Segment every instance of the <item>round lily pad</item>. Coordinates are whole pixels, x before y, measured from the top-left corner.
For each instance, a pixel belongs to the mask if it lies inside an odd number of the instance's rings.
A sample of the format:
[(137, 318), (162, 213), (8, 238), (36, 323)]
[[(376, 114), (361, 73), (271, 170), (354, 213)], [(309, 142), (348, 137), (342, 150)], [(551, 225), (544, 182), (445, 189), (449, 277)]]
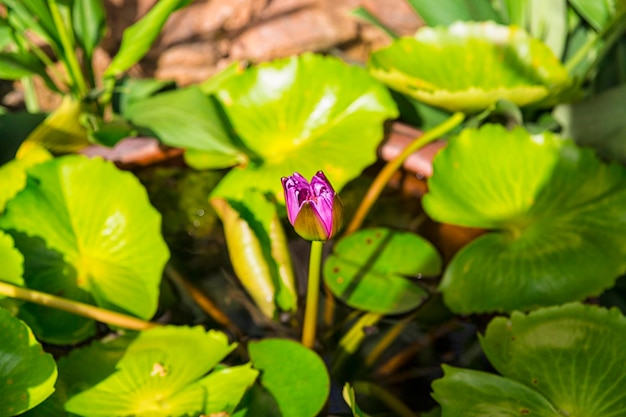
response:
[(455, 312), (468, 313), (521, 310), (578, 300), (603, 292), (626, 268), (626, 235), (620, 231), (626, 229), (623, 208), (626, 204), (626, 168), (615, 164), (604, 164), (591, 150), (579, 148), (571, 142), (548, 132), (533, 136), (520, 127), (510, 131), (498, 125), (486, 125), (479, 129), (466, 129), (434, 158), (433, 175), (428, 181), (429, 191), (423, 199), (424, 210), (436, 221), (490, 230), (467, 245), (456, 254), (446, 269), (440, 287), (447, 305)]
[(57, 370), (55, 362), (51, 355), (45, 353), (27, 326), (4, 309), (0, 309), (0, 332), (2, 339), (0, 346), (0, 416), (14, 416), (34, 407), (52, 394), (57, 376)]
[(396, 106), (386, 88), (367, 73), (364, 69), (348, 65), (335, 58), (308, 53), (300, 56), (264, 63), (228, 78), (220, 87), (218, 96), (250, 159), (245, 166), (236, 167), (229, 172), (213, 192), (214, 196), (238, 199), (245, 189), (254, 188), (271, 193), (281, 202), (284, 196), (279, 178), (298, 171), (308, 179), (322, 169), (338, 191), (350, 180), (358, 176), (364, 168), (376, 160), (376, 149), (384, 135), (383, 122), (387, 119), (396, 117), (398, 113)]
[(557, 307), (543, 308), (526, 315), (515, 311), (511, 317), (496, 317), (488, 326), (485, 336), (481, 338), (481, 344), (488, 359), (501, 376), (475, 371), (446, 367), (444, 378), (433, 382), (434, 397), (442, 406), (443, 416), (525, 415), (540, 416), (617, 416), (626, 414), (626, 373), (623, 368), (626, 360), (626, 319), (617, 308), (609, 310), (600, 307), (572, 303)]
[[(160, 214), (150, 205), (145, 190), (133, 175), (119, 170), (109, 162), (77, 156), (67, 156), (42, 163), (29, 169), (27, 187), (8, 203), (5, 214), (0, 219), (0, 227), (11, 232), (18, 248), (25, 256), (24, 280), (30, 288), (86, 302), (94, 302), (99, 306), (129, 313), (147, 319), (156, 312), (159, 286), (163, 267), (170, 254), (160, 234)], [(89, 323), (65, 313), (30, 304), (24, 304), (24, 317), (40, 338), (59, 343), (69, 343), (89, 335), (87, 330), (76, 333), (78, 329), (85, 329)]]
[[(261, 371), (260, 383), (273, 399), (273, 403), (276, 409), (269, 415), (283, 417), (313, 417), (317, 415), (327, 400), (330, 390), (330, 380), (325, 364), (315, 352), (294, 341), (285, 339), (265, 339), (259, 341), (251, 342), (248, 347), (250, 357), (254, 367)], [(251, 408), (247, 415), (254, 416), (269, 410), (255, 410)]]
[(400, 232), (382, 228), (362, 230), (346, 237), (337, 243), (324, 265), (324, 279), (332, 293), (351, 307), (381, 314), (393, 314), (405, 312), (419, 306), (428, 296), (427, 292), (418, 285), (416, 280), (422, 276), (435, 276), (441, 273), (441, 258), (437, 251), (429, 242), (417, 235), (406, 232)]
[[(65, 407), (70, 412), (86, 416), (96, 416), (127, 415), (163, 417), (174, 415), (192, 415), (204, 410), (207, 392), (204, 386), (199, 383), (202, 377), (217, 365), (235, 347), (228, 340), (225, 334), (215, 331), (206, 331), (200, 326), (191, 328), (168, 326), (142, 332), (130, 344), (116, 366), (116, 371), (88, 389), (71, 396)], [(75, 357), (74, 367), (84, 365), (89, 356)]]
[(491, 22), (458, 22), (446, 27), (424, 27), (417, 31), (414, 37), (399, 38), (389, 46), (373, 53), (367, 65), (373, 75), (394, 89), (433, 106), (441, 107), (449, 111), (479, 112), (501, 99), (506, 99), (520, 106), (538, 103), (563, 91), (570, 83), (569, 74), (549, 48), (539, 40), (531, 37), (523, 30), (514, 26), (507, 27)]

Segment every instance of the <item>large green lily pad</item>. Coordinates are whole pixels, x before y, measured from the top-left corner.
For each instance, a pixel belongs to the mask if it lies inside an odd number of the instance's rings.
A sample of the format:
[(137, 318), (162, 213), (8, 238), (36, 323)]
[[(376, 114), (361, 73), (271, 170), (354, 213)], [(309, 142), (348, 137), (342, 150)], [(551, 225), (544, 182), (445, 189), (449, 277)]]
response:
[(577, 303), (572, 303), (562, 306), (541, 309), (527, 315), (515, 311), (511, 318), (499, 317), (491, 321), (481, 342), (484, 351), (493, 366), (502, 376), (476, 371), (445, 367), (445, 377), (433, 383), (434, 397), (442, 406), (442, 417), (499, 415), (508, 416), (528, 415), (545, 417), (570, 416), (592, 416), (599, 417), (620, 416), (626, 414), (626, 373), (623, 368), (626, 361), (626, 318), (616, 309), (607, 310), (596, 306), (588, 306)]
[(598, 294), (611, 285), (626, 268), (626, 220), (622, 210), (626, 203), (626, 169), (616, 164), (606, 164), (600, 161), (591, 150), (579, 148), (570, 141), (549, 133), (531, 135), (521, 128), (508, 131), (497, 125), (486, 125), (480, 129), (466, 129), (435, 157), (433, 175), (428, 182), (429, 190), (423, 200), (424, 210), (434, 219), (440, 222), (491, 230), (459, 250), (447, 267), (440, 287), (447, 305), (456, 312), (464, 313), (526, 309), (578, 300)]
[(368, 68), (373, 75), (394, 89), (433, 106), (441, 107), (449, 111), (479, 112), (503, 98), (521, 106), (538, 103), (561, 92), (570, 84), (570, 78), (567, 71), (547, 46), (540, 41), (531, 37), (523, 30), (514, 26), (507, 27), (491, 22), (458, 22), (446, 27), (422, 27), (414, 36), (397, 39), (389, 46), (373, 53), (368, 63)]
[(238, 199), (247, 187), (270, 193), (282, 202), (283, 196), (280, 178), (298, 171), (308, 179), (319, 170), (323, 170), (337, 191), (376, 160), (376, 149), (383, 137), (383, 121), (397, 116), (397, 109), (386, 88), (374, 79), (363, 69), (348, 65), (335, 58), (312, 54), (264, 63), (228, 78), (218, 92), (218, 96), (250, 159), (247, 165), (232, 169), (213, 192), (214, 196)]
[[(212, 330), (207, 332), (199, 326), (191, 328), (168, 326), (143, 332), (132, 341), (115, 367), (115, 371), (96, 384), (78, 393), (72, 393), (65, 406), (68, 411), (88, 417), (117, 415), (122, 416), (152, 416), (193, 415), (200, 413), (232, 411), (249, 385), (254, 381), (258, 372), (251, 369), (249, 365), (223, 369), (204, 376), (231, 352), (235, 345), (229, 343), (225, 334)], [(89, 355), (75, 355), (70, 363), (64, 363), (65, 369), (83, 367), (97, 358)], [(218, 393), (224, 390), (227, 395), (208, 400), (208, 393)], [(81, 386), (74, 381), (70, 381), (75, 390)], [(101, 355), (108, 350), (93, 351)]]
[(416, 280), (422, 276), (438, 276), (441, 272), (441, 259), (435, 248), (426, 240), (415, 234), (379, 228), (361, 230), (340, 240), (324, 263), (324, 279), (332, 293), (351, 307), (381, 314), (392, 314), (405, 312), (419, 306), (429, 294), (417, 284)]
[(2, 343), (0, 343), (0, 416), (14, 416), (34, 407), (53, 393), (57, 374), (56, 365), (51, 355), (45, 354), (41, 346), (27, 326), (4, 309), (0, 309), (0, 333), (2, 337)]
[[(99, 306), (129, 313), (148, 320), (156, 312), (162, 270), (169, 254), (160, 232), (160, 215), (149, 203), (146, 192), (133, 175), (118, 170), (109, 162), (77, 156), (66, 156), (31, 167), (26, 188), (8, 203), (4, 216), (0, 218), (0, 227), (11, 232), (16, 241), (16, 246), (25, 256), (24, 277), (26, 285), (30, 288), (86, 302), (94, 302)], [(93, 327), (93, 322), (41, 306), (25, 304), (21, 314), (40, 338), (58, 343), (72, 342), (88, 336)]]

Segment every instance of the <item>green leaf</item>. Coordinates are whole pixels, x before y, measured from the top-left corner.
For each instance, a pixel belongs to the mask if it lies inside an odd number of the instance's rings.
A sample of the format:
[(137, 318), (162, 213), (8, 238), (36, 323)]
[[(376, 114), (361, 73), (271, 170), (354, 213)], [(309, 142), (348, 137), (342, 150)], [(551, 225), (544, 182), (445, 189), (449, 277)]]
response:
[[(21, 253), (15, 248), (14, 241), (11, 236), (1, 231), (0, 232), (0, 263), (2, 266), (2, 271), (0, 274), (0, 281), (6, 282), (21, 286), (24, 285), (23, 277), (23, 267), (24, 259)], [(4, 296), (0, 295), (0, 299)]]
[(104, 78), (118, 76), (140, 60), (149, 50), (152, 44), (156, 39), (165, 23), (172, 13), (188, 4), (191, 0), (160, 0), (137, 22), (130, 26), (124, 31), (120, 47), (117, 53), (103, 74)]
[(207, 400), (204, 408), (203, 413), (209, 415), (213, 413), (217, 414), (221, 412), (232, 414), (248, 389), (254, 382), (259, 375), (259, 371), (252, 368), (250, 363), (238, 366), (228, 367), (214, 371), (199, 381), (199, 384), (205, 388), (207, 393)]
[(599, 32), (604, 29), (607, 24), (611, 19), (615, 11), (616, 4), (616, 0), (569, 0), (569, 2), (576, 10), (595, 30)]
[(248, 160), (248, 156), (233, 143), (226, 126), (221, 117), (218, 104), (201, 92), (197, 86), (161, 93), (144, 99), (131, 102), (125, 112), (125, 116), (136, 126), (147, 128), (154, 132), (161, 141), (167, 145), (186, 148), (190, 150), (192, 155), (190, 161), (194, 167), (208, 169), (223, 168), (241, 164)]
[(535, 417), (563, 417), (547, 399), (537, 392), (523, 384), (500, 376), (484, 372), (457, 368), (443, 365), (444, 377), (432, 383), (433, 397), (441, 405), (443, 417), (484, 417), (488, 416), (509, 417), (515, 417), (527, 415)]
[(2, 334), (2, 343), (0, 349), (0, 416), (14, 416), (34, 407), (51, 395), (54, 390), (54, 384), (57, 378), (57, 369), (54, 360), (50, 354), (46, 354), (29, 329), (23, 322), (11, 316), (8, 311), (0, 308), (0, 334)]
[(599, 307), (572, 303), (560, 307), (544, 308), (526, 315), (515, 311), (511, 318), (499, 317), (491, 321), (481, 342), (484, 351), (493, 366), (505, 377), (519, 382), (542, 394), (564, 416), (617, 416), (626, 414), (626, 373), (623, 368), (626, 361), (626, 318), (616, 309), (607, 310)]
[[(69, 412), (91, 417), (116, 415), (153, 417), (194, 414), (202, 410), (205, 405), (207, 391), (199, 381), (201, 377), (212, 369), (231, 352), (235, 345), (229, 344), (225, 334), (212, 330), (207, 332), (200, 326), (190, 328), (167, 326), (142, 332), (130, 345), (116, 366), (117, 371), (92, 387), (73, 396), (68, 400), (65, 406)], [(230, 380), (225, 376), (225, 383), (249, 383), (244, 380)], [(241, 389), (237, 384), (234, 389)]]
[(262, 192), (269, 192), (279, 201), (284, 201), (280, 178), (296, 171), (309, 178), (322, 169), (337, 191), (376, 160), (376, 149), (383, 137), (383, 121), (397, 116), (397, 109), (386, 89), (367, 74), (363, 69), (348, 65), (334, 58), (307, 53), (301, 56), (278, 60), (251, 68), (225, 82), (219, 96), (234, 128), (252, 157), (247, 166), (229, 172), (214, 191), (212, 195), (240, 199), (245, 189), (256, 188)]
[[(66, 156), (37, 165), (28, 170), (29, 178), (26, 188), (8, 203), (5, 215), (0, 220), (0, 228), (12, 230), (18, 247), (25, 256), (25, 281), (30, 288), (87, 302), (95, 301), (99, 306), (130, 313), (145, 319), (152, 317), (156, 310), (161, 273), (169, 253), (160, 233), (160, 216), (150, 205), (145, 191), (133, 174), (118, 171), (110, 162), (76, 156)], [(35, 327), (39, 327), (33, 320), (40, 322), (43, 329), (57, 326), (57, 331), (41, 336), (57, 342), (77, 340), (65, 334), (77, 330), (65, 321), (70, 315), (41, 307), (25, 306), (26, 311), (36, 311), (28, 322)], [(63, 314), (64, 320), (59, 321), (55, 314)]]
[(489, 0), (439, 0), (436, 2), (429, 0), (408, 0), (409, 5), (414, 9), (428, 26), (442, 26), (449, 25), (456, 21), (482, 21), (491, 20), (500, 23), (501, 19), (492, 6)]
[(491, 230), (467, 245), (456, 254), (446, 269), (440, 287), (447, 305), (456, 312), (510, 311), (516, 309), (526, 309), (577, 300), (594, 295), (611, 286), (626, 267), (626, 239), (620, 231), (626, 224), (621, 208), (626, 204), (626, 169), (615, 164), (607, 165), (600, 161), (591, 150), (578, 148), (574, 144), (548, 132), (532, 136), (520, 127), (509, 131), (499, 125), (486, 125), (480, 129), (466, 129), (435, 157), (433, 166), (434, 172), (428, 183), (429, 191), (423, 199), (424, 210), (436, 221)]
[(33, 147), (43, 147), (48, 150), (58, 154), (76, 152), (91, 144), (88, 140), (86, 129), (82, 126), (81, 121), (83, 114), (90, 111), (90, 105), (75, 99), (70, 95), (65, 95), (60, 106), (50, 113), (43, 122), (36, 127), (28, 136), (21, 146), (18, 152), (18, 156), (27, 151)]
[(136, 79), (125, 76), (116, 82), (113, 92), (112, 101), (114, 112), (122, 115), (125, 119), (129, 119), (128, 111), (129, 105), (135, 101), (140, 101), (148, 98), (160, 92), (171, 90), (176, 88), (176, 84), (172, 81), (151, 79), (150, 78), (142, 79)]
[(368, 11), (365, 7), (360, 6), (350, 11), (350, 15), (368, 23), (379, 29), (389, 36), (391, 39), (395, 39), (399, 36), (391, 29), (384, 24), (374, 15)]
[[(327, 400), (330, 390), (330, 380), (324, 363), (318, 355), (295, 341), (284, 339), (265, 339), (258, 341), (251, 342), (248, 347), (250, 357), (254, 367), (261, 371), (260, 383), (269, 393), (275, 401), (277, 409), (270, 414), (275, 417), (313, 417), (317, 415)], [(253, 408), (247, 415), (256, 416), (256, 412)]]
[(276, 205), (260, 193), (249, 190), (240, 202), (214, 198), (210, 200), (212, 205), (222, 220), (231, 264), (241, 283), (267, 317), (275, 318), (278, 308), (283, 311), (294, 312), (297, 308), (297, 296), (295, 280), (284, 231), (277, 214)]
[(72, 11), (73, 27), (76, 39), (85, 52), (88, 59), (92, 58), (94, 49), (100, 42), (105, 34), (106, 26), (104, 5), (102, 0), (81, 0), (72, 2)]
[[(417, 32), (414, 38), (408, 37), (398, 39), (389, 46), (372, 53), (367, 66), (373, 75), (394, 89), (433, 106), (441, 107), (449, 111), (480, 112), (500, 99), (506, 99), (520, 106), (536, 104), (555, 97), (569, 85), (571, 81), (566, 70), (548, 47), (519, 28), (501, 26), (492, 22), (476, 23), (457, 22), (449, 27), (430, 28), (424, 27)], [(481, 62), (477, 66), (477, 56)]]
[(40, 75), (47, 78), (44, 65), (31, 53), (25, 52), (0, 52), (0, 79), (11, 80), (17, 80), (23, 77), (26, 77), (34, 75)]
[(626, 102), (624, 98), (626, 94), (626, 85), (622, 85), (579, 102), (570, 104), (562, 104), (556, 107), (553, 112), (554, 116), (563, 128), (562, 135), (571, 138), (580, 145), (592, 147), (604, 158), (626, 164), (626, 120), (624, 116), (626, 112)]
[(4, 212), (7, 202), (17, 195), (20, 191), (26, 187), (27, 179), (26, 170), (30, 167), (53, 157), (43, 149), (39, 152), (33, 152), (29, 153), (20, 159), (14, 159), (0, 166), (0, 183), (2, 183), (0, 190), (0, 213)]
[(422, 276), (435, 276), (441, 274), (441, 258), (433, 246), (418, 235), (381, 228), (361, 230), (340, 240), (333, 249), (333, 253), (326, 260), (324, 266), (324, 280), (333, 294), (351, 307), (381, 314), (393, 314), (405, 312), (419, 306), (428, 296), (427, 292), (418, 285), (416, 280)]
[(371, 417), (364, 413), (358, 406), (356, 402), (356, 396), (354, 388), (348, 383), (346, 383), (342, 391), (342, 395), (345, 402), (350, 406), (352, 413), (354, 417)]
[(17, 28), (20, 32), (28, 30), (31, 30), (48, 42), (56, 52), (61, 50), (59, 36), (46, 0), (30, 0), (26, 2), (19, 0), (3, 0), (3, 4), (7, 7), (10, 17), (9, 21), (20, 24)]

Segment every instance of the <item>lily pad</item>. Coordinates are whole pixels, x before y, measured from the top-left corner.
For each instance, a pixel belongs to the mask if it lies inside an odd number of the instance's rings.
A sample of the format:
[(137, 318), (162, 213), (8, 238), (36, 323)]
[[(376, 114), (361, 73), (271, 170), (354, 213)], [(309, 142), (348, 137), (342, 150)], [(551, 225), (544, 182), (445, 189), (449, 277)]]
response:
[(262, 192), (269, 192), (279, 201), (284, 201), (280, 178), (298, 171), (308, 179), (322, 169), (337, 191), (376, 160), (376, 149), (383, 137), (383, 122), (398, 115), (395, 104), (385, 87), (374, 79), (363, 69), (345, 64), (337, 59), (308, 53), (303, 55), (262, 64), (227, 79), (218, 92), (218, 96), (250, 159), (246, 165), (234, 168), (228, 173), (213, 192), (213, 196), (240, 199), (246, 188), (256, 188)]
[(433, 383), (434, 397), (442, 406), (443, 416), (525, 415), (542, 416), (617, 416), (626, 414), (626, 394), (623, 388), (626, 384), (626, 373), (623, 368), (626, 361), (626, 319), (617, 309), (609, 310), (595, 306), (572, 303), (559, 307), (543, 308), (527, 315), (515, 311), (511, 318), (499, 317), (491, 321), (481, 342), (484, 351), (493, 366), (502, 376), (481, 372), (445, 367), (445, 377)]
[(332, 293), (351, 307), (381, 314), (393, 314), (405, 312), (419, 306), (429, 294), (417, 284), (416, 280), (422, 276), (435, 276), (441, 274), (441, 257), (433, 246), (420, 236), (406, 232), (400, 232), (382, 228), (362, 230), (346, 237), (337, 243), (324, 265), (324, 279)]
[[(24, 282), (22, 277), (23, 273), (23, 265), (24, 259), (22, 255), (15, 247), (14, 241), (11, 236), (1, 231), (0, 232), (0, 263), (2, 266), (2, 273), (0, 277), (0, 280), (6, 282), (22, 286)], [(0, 298), (4, 297), (1, 294)]]
[[(169, 253), (160, 233), (160, 215), (149, 203), (146, 192), (134, 176), (120, 171), (110, 162), (76, 156), (67, 156), (36, 165), (28, 171), (27, 187), (9, 202), (4, 216), (0, 218), (0, 227), (11, 232), (18, 248), (25, 256), (24, 280), (30, 288), (86, 302), (94, 302), (99, 306), (133, 314), (147, 320), (156, 312), (162, 270)], [(79, 328), (84, 329), (89, 323), (65, 313), (30, 304), (24, 304), (24, 317), (39, 336), (58, 343), (73, 342), (88, 335), (89, 331), (84, 330), (74, 334)]]
[[(330, 380), (325, 364), (317, 354), (294, 341), (285, 339), (265, 339), (259, 341), (251, 342), (248, 347), (251, 360), (255, 368), (261, 371), (260, 383), (274, 400), (273, 405), (277, 408), (267, 415), (278, 417), (312, 417), (317, 416), (328, 398), (330, 390)], [(252, 404), (245, 416), (255, 416), (262, 412), (267, 412), (267, 409), (256, 410)]]
[(41, 346), (27, 326), (4, 309), (0, 309), (0, 334), (2, 334), (2, 342), (0, 346), (0, 416), (14, 416), (34, 407), (43, 401), (53, 393), (55, 381), (57, 377), (57, 369), (54, 360), (50, 354), (45, 354)]
[[(72, 396), (67, 402), (65, 408), (70, 412), (89, 417), (117, 415), (122, 416), (153, 416), (190, 415), (204, 411), (207, 394), (206, 388), (200, 382), (203, 376), (216, 366), (236, 346), (229, 343), (225, 334), (215, 331), (206, 331), (199, 326), (191, 328), (168, 326), (142, 332), (131, 342), (123, 356), (116, 365), (116, 371), (92, 387)], [(81, 365), (79, 360), (74, 366)], [(247, 385), (251, 382), (244, 381)]]
[(0, 214), (4, 211), (7, 202), (26, 186), (26, 169), (36, 164), (52, 158), (52, 155), (42, 148), (34, 148), (20, 159), (13, 159), (0, 166), (0, 179), (2, 186), (0, 189)]
[(626, 226), (622, 208), (626, 205), (626, 169), (616, 164), (605, 164), (589, 149), (578, 148), (574, 143), (547, 132), (532, 136), (520, 127), (510, 131), (498, 125), (486, 125), (479, 129), (466, 129), (434, 158), (433, 175), (428, 181), (429, 191), (423, 199), (424, 210), (436, 221), (490, 230), (458, 251), (447, 267), (440, 287), (445, 302), (454, 312), (467, 313), (521, 310), (579, 300), (599, 293), (613, 285), (616, 279), (626, 268), (626, 236), (621, 232)]
[(504, 26), (491, 22), (458, 22), (446, 27), (424, 27), (417, 31), (414, 37), (406, 37), (395, 40), (391, 45), (373, 53), (368, 63), (368, 68), (373, 75), (394, 89), (433, 106), (441, 107), (449, 111), (479, 112), (503, 98), (521, 106), (536, 104), (554, 96), (568, 87), (571, 81), (567, 71), (546, 45), (515, 26)]

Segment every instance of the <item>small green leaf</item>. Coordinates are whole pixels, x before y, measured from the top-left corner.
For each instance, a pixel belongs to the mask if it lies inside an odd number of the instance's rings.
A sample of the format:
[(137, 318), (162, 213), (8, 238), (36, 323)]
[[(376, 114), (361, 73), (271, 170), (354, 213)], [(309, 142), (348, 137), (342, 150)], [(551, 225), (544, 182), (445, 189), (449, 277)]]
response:
[[(0, 228), (12, 230), (17, 246), (26, 257), (24, 280), (30, 288), (87, 302), (96, 302), (99, 306), (129, 313), (147, 319), (155, 313), (162, 270), (169, 253), (160, 233), (160, 216), (150, 205), (145, 191), (133, 174), (121, 172), (110, 162), (77, 156), (67, 156), (48, 161), (30, 168), (27, 187), (9, 202), (4, 216), (0, 218)], [(65, 341), (64, 330), (71, 334), (75, 329), (66, 320), (83, 320), (77, 318), (69, 319), (70, 315), (34, 305), (24, 305), (25, 311), (38, 311), (28, 317), (40, 337), (38, 321), (45, 328), (59, 330), (45, 336), (60, 342)], [(54, 314), (64, 314), (62, 321)], [(131, 195), (132, 199), (120, 198)]]
[(612, 17), (614, 15), (617, 1), (615, 0), (569, 0), (569, 2), (576, 10), (595, 30), (599, 32), (603, 30)]
[(376, 149), (383, 137), (383, 121), (397, 116), (397, 109), (387, 90), (362, 69), (348, 65), (334, 58), (308, 53), (303, 55), (261, 64), (228, 79), (217, 94), (235, 130), (250, 156), (247, 166), (229, 171), (212, 194), (217, 197), (241, 199), (246, 189), (253, 188), (272, 194), (278, 201), (284, 201), (280, 177), (298, 172), (310, 179), (318, 170), (323, 170), (338, 192), (349, 180), (358, 176), (364, 168), (376, 160)]
[(82, 0), (72, 2), (72, 10), (73, 28), (76, 39), (85, 52), (88, 59), (92, 58), (95, 47), (99, 44), (103, 37), (106, 29), (105, 12), (103, 0)]
[(2, 339), (0, 346), (0, 416), (14, 416), (34, 407), (51, 395), (54, 390), (54, 384), (57, 378), (57, 369), (54, 360), (50, 354), (46, 354), (29, 329), (23, 322), (11, 316), (8, 311), (0, 308), (0, 332)]
[[(255, 369), (261, 370), (260, 384), (266, 389), (276, 402), (277, 408), (271, 416), (280, 417), (312, 417), (317, 416), (327, 399), (330, 391), (330, 381), (324, 362), (317, 354), (294, 341), (283, 339), (263, 339), (265, 340), (251, 342), (248, 347), (251, 360)], [(247, 414), (251, 417), (256, 415), (254, 409)]]
[(412, 233), (392, 231), (388, 229), (377, 228), (361, 230), (340, 240), (324, 264), (324, 279), (332, 293), (351, 307), (382, 314), (393, 314), (405, 312), (419, 306), (428, 296), (427, 292), (418, 285), (416, 280), (422, 276), (435, 276), (441, 273), (441, 258), (432, 245), (421, 237)]
[(342, 395), (344, 400), (350, 407), (354, 417), (370, 417), (361, 410), (356, 403), (356, 397), (354, 388), (348, 383), (346, 383), (342, 391)]
[(442, 26), (449, 25), (459, 20), (466, 21), (484, 21), (491, 20), (500, 23), (500, 17), (495, 11), (489, 0), (438, 0), (436, 3), (431, 0), (408, 0), (409, 5), (415, 10), (428, 26)]
[(400, 38), (387, 47), (372, 53), (367, 66), (373, 75), (394, 89), (431, 105), (441, 107), (449, 111), (479, 112), (501, 99), (506, 99), (520, 106), (535, 104), (554, 97), (570, 85), (571, 81), (567, 71), (547, 46), (518, 28), (498, 25), (492, 22), (476, 23), (457, 22), (449, 27), (422, 28), (412, 37)]
[(124, 31), (120, 47), (117, 53), (103, 74), (104, 78), (118, 76), (140, 60), (149, 50), (152, 44), (159, 35), (162, 28), (169, 17), (172, 13), (188, 4), (191, 0), (160, 0), (137, 22), (130, 26)]
[(140, 100), (133, 100), (125, 111), (125, 116), (136, 126), (151, 129), (163, 143), (171, 146), (187, 148), (191, 150), (192, 154), (190, 162), (197, 168), (211, 169), (224, 168), (243, 163), (248, 160), (248, 156), (233, 143), (226, 126), (220, 114), (218, 104), (201, 92), (198, 87), (193, 86), (183, 89), (165, 92)]
[(18, 25), (18, 29), (21, 31), (31, 30), (51, 44), (52, 47), (57, 53), (60, 49), (60, 44), (59, 35), (54, 24), (47, 1), (43, 0), (30, 0), (26, 2), (19, 0), (3, 0), (3, 4), (7, 7), (9, 14), (9, 21)]
[(17, 80), (23, 77), (26, 77), (34, 75), (42, 75), (43, 77), (47, 77), (44, 66), (32, 53), (8, 52), (0, 52), (0, 79), (11, 80)]
[(434, 219), (441, 222), (491, 230), (467, 245), (456, 254), (447, 267), (440, 287), (447, 305), (455, 312), (511, 311), (515, 309), (526, 309), (577, 300), (594, 295), (611, 286), (626, 267), (626, 237), (620, 232), (626, 225), (621, 207), (626, 206), (626, 169), (616, 164), (603, 164), (591, 150), (578, 148), (574, 144), (548, 132), (532, 136), (520, 127), (509, 131), (499, 125), (486, 125), (479, 129), (466, 129), (435, 157), (433, 168), (434, 172), (428, 183), (429, 190), (423, 200), (424, 210)]

